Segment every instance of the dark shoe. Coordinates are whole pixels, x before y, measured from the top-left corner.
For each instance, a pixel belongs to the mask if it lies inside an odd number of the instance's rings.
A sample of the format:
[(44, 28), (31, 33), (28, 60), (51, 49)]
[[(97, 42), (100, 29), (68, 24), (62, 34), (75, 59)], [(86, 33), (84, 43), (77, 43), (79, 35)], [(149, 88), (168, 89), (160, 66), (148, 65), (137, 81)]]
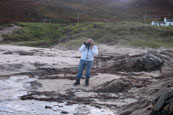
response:
[(86, 78), (85, 83), (86, 86), (89, 86), (89, 78)]
[(76, 80), (76, 81), (73, 85), (75, 86), (80, 85), (80, 79)]

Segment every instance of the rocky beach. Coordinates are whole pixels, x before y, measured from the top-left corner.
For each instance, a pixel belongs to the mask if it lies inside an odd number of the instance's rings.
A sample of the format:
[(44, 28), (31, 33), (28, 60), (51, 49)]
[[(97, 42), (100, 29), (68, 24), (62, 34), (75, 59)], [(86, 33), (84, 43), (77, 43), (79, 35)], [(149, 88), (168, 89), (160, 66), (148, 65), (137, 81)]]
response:
[[(6, 114), (11, 115), (15, 114), (22, 115), (45, 115), (49, 114), (54, 115), (61, 115), (65, 114), (72, 115), (91, 115), (95, 114), (104, 115), (148, 115), (153, 111), (164, 111), (161, 107), (154, 110), (153, 102), (158, 103), (154, 99), (167, 91), (171, 91), (173, 86), (172, 74), (173, 70), (172, 66), (173, 62), (173, 49), (159, 49), (155, 50), (151, 49), (143, 49), (107, 46), (102, 44), (98, 45), (99, 51), (99, 56), (96, 57), (93, 66), (92, 73), (89, 87), (83, 86), (85, 80), (82, 80), (81, 86), (73, 86), (76, 75), (80, 57), (80, 53), (76, 50), (63, 49), (58, 47), (46, 48), (38, 48), (22, 46), (8, 45), (0, 45), (0, 92), (1, 90), (0, 99), (0, 114)], [(168, 111), (172, 112), (171, 108)], [(165, 104), (161, 105), (165, 107)], [(170, 107), (172, 107), (171, 103)]]

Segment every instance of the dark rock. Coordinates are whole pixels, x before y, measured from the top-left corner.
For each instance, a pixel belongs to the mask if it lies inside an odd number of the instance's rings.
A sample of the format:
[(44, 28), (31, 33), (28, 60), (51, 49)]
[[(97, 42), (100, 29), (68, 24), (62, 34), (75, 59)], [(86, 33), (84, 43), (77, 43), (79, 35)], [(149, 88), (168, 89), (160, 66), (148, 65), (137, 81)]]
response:
[(37, 89), (43, 86), (42, 85), (42, 84), (37, 81), (34, 81), (30, 82), (31, 89)]
[(52, 107), (46, 105), (45, 108), (46, 109), (52, 109)]
[(40, 79), (45, 79), (43, 78), (48, 79), (54, 79), (59, 78), (57, 74), (64, 74), (64, 77), (68, 77), (66, 76), (67, 72), (68, 74), (72, 74), (76, 75), (77, 69), (77, 67), (62, 68), (55, 68), (45, 67), (41, 67), (37, 69), (37, 73), (40, 77)]
[(69, 112), (63, 111), (60, 113), (65, 114), (69, 114)]
[(130, 104), (125, 106), (119, 110), (119, 112), (120, 110), (119, 115), (148, 115), (149, 113), (149, 111), (147, 110), (150, 105), (151, 105), (151, 101), (145, 98), (141, 99), (140, 98), (137, 102), (133, 103)]
[(154, 54), (146, 53), (144, 56), (130, 59), (130, 61), (134, 61), (132, 66), (131, 66), (134, 70), (139, 71), (145, 71), (152, 70), (156, 70), (160, 69), (164, 62), (164, 61), (155, 55)]
[(102, 107), (98, 105), (95, 105), (96, 108), (101, 109), (102, 109)]
[(153, 101), (153, 108), (151, 113), (149, 114), (152, 115), (173, 115), (173, 90), (169, 91), (166, 91), (166, 92), (162, 94)]
[(21, 51), (16, 51), (17, 54), (25, 56), (23, 55), (32, 55), (30, 56), (34, 55), (34, 52)]
[(132, 110), (128, 110), (126, 111), (125, 111), (119, 114), (120, 115), (129, 115), (134, 111)]
[(4, 54), (13, 54), (13, 52), (11, 51), (7, 51), (7, 52), (2, 53)]
[(106, 92), (113, 93), (124, 92), (131, 88), (132, 84), (128, 81), (123, 80), (119, 79), (120, 80), (114, 80), (101, 85), (95, 88), (94, 91), (99, 92)]

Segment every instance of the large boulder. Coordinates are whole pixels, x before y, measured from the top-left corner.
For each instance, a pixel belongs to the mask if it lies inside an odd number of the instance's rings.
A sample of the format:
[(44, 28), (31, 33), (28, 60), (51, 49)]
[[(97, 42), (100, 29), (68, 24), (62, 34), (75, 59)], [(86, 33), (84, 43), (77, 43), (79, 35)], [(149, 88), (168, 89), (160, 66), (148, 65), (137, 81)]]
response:
[[(121, 58), (114, 57), (110, 59), (109, 59), (105, 62), (110, 62), (112, 63), (108, 65), (104, 64), (105, 61), (103, 59), (103, 63), (102, 68), (103, 66), (104, 68), (103, 72), (108, 72), (113, 73), (117, 71), (137, 72), (144, 71), (155, 71), (159, 70), (165, 72), (163, 73), (171, 72), (173, 67), (173, 61), (171, 56), (173, 55), (168, 53), (170, 53), (170, 51), (160, 52), (149, 51), (149, 52), (141, 54), (131, 56), (127, 55), (123, 57), (121, 55)], [(164, 68), (164, 69), (161, 68), (165, 67)]]
[(162, 94), (153, 101), (153, 108), (151, 113), (149, 114), (152, 115), (173, 115), (173, 90), (169, 91), (166, 91), (166, 92)]
[(148, 71), (159, 70), (162, 66), (164, 62), (164, 60), (162, 59), (154, 53), (149, 53), (151, 52), (147, 53), (141, 56), (135, 57), (130, 57), (124, 65), (127, 71)]

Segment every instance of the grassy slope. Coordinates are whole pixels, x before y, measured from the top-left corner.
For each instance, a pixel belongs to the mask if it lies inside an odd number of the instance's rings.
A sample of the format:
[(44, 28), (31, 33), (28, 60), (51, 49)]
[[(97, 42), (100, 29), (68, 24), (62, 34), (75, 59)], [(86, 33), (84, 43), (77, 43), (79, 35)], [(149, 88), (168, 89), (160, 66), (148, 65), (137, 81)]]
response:
[(124, 45), (140, 47), (148, 47), (157, 48), (162, 46), (165, 47), (173, 47), (173, 27), (160, 27), (152, 26), (148, 24), (139, 23), (135, 22), (119, 22), (115, 23), (109, 22), (86, 22), (82, 23), (62, 24), (58, 24), (36, 23), (19, 23), (19, 25), (23, 26), (23, 28), (9, 35), (4, 35), (4, 42), (11, 42), (16, 43), (21, 45), (38, 46), (45, 46), (45, 47), (58, 44), (60, 45), (64, 45), (68, 47), (73, 47), (78, 46), (90, 37), (91, 38), (93, 38), (96, 42), (100, 43), (104, 43), (112, 45), (118, 44), (119, 45)]

